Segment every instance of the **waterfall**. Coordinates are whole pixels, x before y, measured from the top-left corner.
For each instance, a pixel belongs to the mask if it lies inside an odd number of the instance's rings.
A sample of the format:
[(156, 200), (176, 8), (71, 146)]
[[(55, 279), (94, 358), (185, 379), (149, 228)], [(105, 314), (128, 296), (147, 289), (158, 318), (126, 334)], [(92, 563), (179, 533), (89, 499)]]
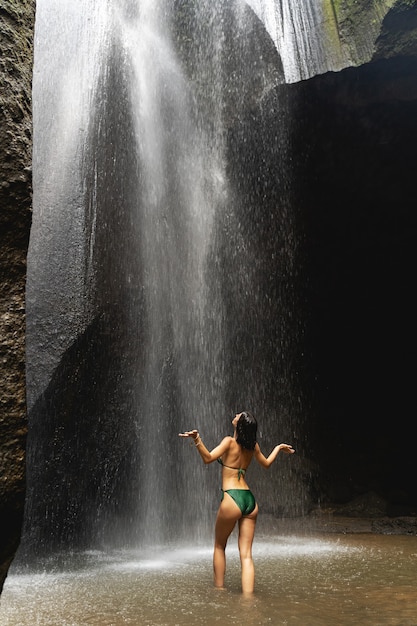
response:
[(265, 25), (281, 56), (283, 64), (286, 82), (295, 82), (330, 70), (337, 71), (349, 64), (348, 59), (340, 44), (337, 23), (333, 7), (333, 0), (246, 0)]
[[(245, 2), (194, 3), (189, 0), (84, 0), (78, 3), (59, 0), (38, 0), (35, 33), (34, 103), (33, 218), (29, 250), (27, 286), (28, 480), (23, 544), (38, 553), (59, 547), (159, 542), (207, 534), (217, 505), (219, 477), (217, 468), (206, 468), (177, 432), (198, 427), (209, 448), (230, 432), (230, 422), (235, 412), (247, 408), (263, 413), (269, 447), (276, 443), (275, 437), (294, 437), (298, 400), (290, 361), (294, 343), (289, 326), (295, 318), (291, 282), (294, 271), (294, 225), (284, 197), (280, 199), (281, 223), (269, 228), (260, 211), (265, 201), (241, 192), (250, 184), (246, 170), (253, 158), (246, 136), (253, 109), (274, 86), (283, 82), (281, 60), (264, 27)], [(301, 489), (295, 474), (278, 504), (273, 492), (283, 490), (283, 478), (259, 479), (259, 490), (272, 513), (286, 509), (296, 490)], [(263, 231), (268, 242), (256, 243)], [(263, 290), (273, 279), (279, 286)]]
[[(206, 263), (212, 240), (213, 221), (216, 210), (224, 203), (227, 192), (222, 151), (219, 141), (211, 142), (193, 107), (193, 95), (172, 43), (171, 18), (165, 3), (148, 0), (141, 3), (135, 15), (118, 15), (119, 40), (131, 72), (129, 84), (135, 140), (139, 229), (140, 233), (143, 305), (142, 366), (137, 381), (137, 464), (140, 486), (138, 519), (142, 519), (142, 537), (162, 537), (169, 531), (173, 537), (172, 518), (176, 518), (178, 529), (186, 524), (185, 512), (190, 510), (192, 489), (183, 491), (196, 471), (188, 461), (182, 469), (179, 451), (175, 454), (169, 451), (179, 447), (178, 430), (211, 423), (224, 405), (221, 386), (215, 384), (221, 377), (221, 364), (217, 360), (222, 350), (222, 303), (208, 301), (207, 270)], [(206, 315), (215, 320), (215, 333), (208, 332)], [(202, 473), (197, 470), (198, 482), (205, 483)], [(208, 506), (203, 497), (201, 508)]]

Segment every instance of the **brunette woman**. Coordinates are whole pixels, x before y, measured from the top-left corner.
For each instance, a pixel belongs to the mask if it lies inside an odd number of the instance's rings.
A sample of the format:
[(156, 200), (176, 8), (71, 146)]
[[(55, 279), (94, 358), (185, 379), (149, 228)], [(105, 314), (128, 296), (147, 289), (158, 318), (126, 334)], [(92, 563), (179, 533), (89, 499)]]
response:
[(215, 587), (223, 589), (226, 566), (225, 552), (227, 541), (237, 522), (239, 527), (238, 544), (241, 564), (242, 578), (242, 590), (246, 595), (254, 592), (254, 566), (252, 556), (252, 547), (258, 511), (258, 505), (246, 481), (246, 472), (253, 458), (264, 468), (269, 468), (280, 452), (291, 454), (295, 452), (291, 445), (283, 443), (276, 446), (269, 455), (265, 457), (256, 441), (257, 429), (257, 422), (252, 414), (246, 411), (236, 415), (232, 421), (234, 432), (233, 436), (227, 436), (210, 452), (203, 443), (197, 429), (181, 433), (180, 437), (192, 438), (203, 461), (207, 464), (217, 460), (222, 466), (222, 499), (218, 510), (215, 527), (215, 540), (213, 560)]

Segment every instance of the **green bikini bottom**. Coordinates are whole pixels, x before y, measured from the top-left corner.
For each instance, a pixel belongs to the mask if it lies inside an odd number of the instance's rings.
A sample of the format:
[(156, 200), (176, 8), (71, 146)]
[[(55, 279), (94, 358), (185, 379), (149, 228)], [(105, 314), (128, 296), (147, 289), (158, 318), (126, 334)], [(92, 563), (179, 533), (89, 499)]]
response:
[(246, 489), (230, 489), (228, 490), (222, 491), (222, 501), (224, 497), (224, 493), (228, 493), (237, 505), (242, 512), (242, 516), (246, 516), (253, 512), (256, 506), (255, 498), (251, 491)]

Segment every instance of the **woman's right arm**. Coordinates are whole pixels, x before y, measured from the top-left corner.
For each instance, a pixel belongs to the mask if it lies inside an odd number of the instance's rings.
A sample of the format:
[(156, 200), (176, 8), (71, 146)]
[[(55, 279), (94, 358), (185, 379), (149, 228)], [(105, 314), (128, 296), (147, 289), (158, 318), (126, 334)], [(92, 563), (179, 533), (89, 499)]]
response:
[(232, 437), (229, 436), (224, 438), (215, 448), (209, 451), (204, 444), (197, 430), (195, 429), (192, 431), (187, 431), (178, 435), (181, 437), (188, 437), (192, 439), (201, 457), (205, 464), (211, 463), (221, 457), (224, 453), (230, 446), (230, 442), (232, 441)]
[(283, 452), (287, 454), (293, 454), (295, 451), (292, 446), (288, 444), (282, 443), (276, 446), (267, 458), (261, 451), (258, 443), (256, 443), (254, 452), (254, 456), (256, 460), (261, 466), (265, 468), (269, 468), (275, 460), (279, 453)]

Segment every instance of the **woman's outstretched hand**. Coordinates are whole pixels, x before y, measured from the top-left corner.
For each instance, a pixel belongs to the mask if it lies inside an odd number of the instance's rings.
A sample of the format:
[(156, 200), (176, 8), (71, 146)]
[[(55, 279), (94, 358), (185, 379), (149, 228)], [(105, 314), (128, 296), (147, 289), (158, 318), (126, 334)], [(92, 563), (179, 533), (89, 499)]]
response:
[(295, 451), (291, 445), (283, 443), (282, 443), (280, 444), (279, 445), (279, 451), (287, 454), (291, 454), (295, 453)]
[(199, 435), (198, 430), (194, 429), (194, 430), (183, 432), (185, 433), (179, 433), (179, 437), (188, 438), (186, 437), (191, 438), (195, 440), (197, 439)]

